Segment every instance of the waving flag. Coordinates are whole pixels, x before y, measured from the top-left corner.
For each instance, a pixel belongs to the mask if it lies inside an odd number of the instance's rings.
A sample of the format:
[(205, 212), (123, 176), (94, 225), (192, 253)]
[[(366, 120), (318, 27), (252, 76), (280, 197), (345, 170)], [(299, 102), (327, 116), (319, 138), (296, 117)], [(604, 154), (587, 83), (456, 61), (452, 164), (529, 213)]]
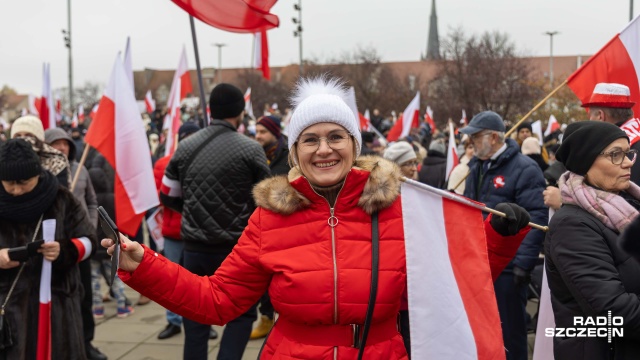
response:
[(254, 53), (255, 57), (254, 62), (254, 68), (261, 70), (264, 78), (268, 80), (270, 79), (269, 56), (268, 44), (266, 31), (264, 30), (255, 33), (254, 40)]
[(269, 13), (271, 7), (275, 4), (276, 0), (236, 0), (214, 1), (172, 0), (177, 5), (191, 15), (205, 23), (222, 30), (239, 33), (254, 33), (258, 31), (271, 29), (279, 26), (279, 20), (276, 15)]
[(156, 104), (152, 97), (151, 90), (148, 90), (146, 94), (145, 95), (145, 100), (144, 98), (146, 109), (146, 111), (149, 113), (153, 113), (151, 112), (155, 111)]
[(255, 116), (253, 112), (253, 107), (251, 101), (251, 87), (249, 87), (246, 91), (244, 95), (245, 105), (245, 111), (248, 116), (253, 119), (255, 119)]
[(389, 132), (387, 138), (388, 141), (396, 141), (409, 135), (411, 128), (419, 128), (419, 116), (420, 96), (420, 92), (418, 91), (413, 99), (406, 108), (401, 116), (396, 122), (392, 128)]
[(457, 153), (457, 148), (455, 140), (454, 130), (454, 126), (452, 122), (449, 122), (449, 141), (447, 150), (446, 171), (445, 169), (446, 177), (445, 181), (448, 181), (450, 175), (452, 170), (459, 164), (459, 159)]
[(132, 89), (134, 89), (135, 94), (134, 80), (132, 62), (132, 56), (130, 44), (130, 37), (127, 37), (127, 39), (124, 56), (124, 61), (123, 65), (124, 65), (125, 72), (130, 82)]
[(548, 136), (557, 130), (561, 128), (557, 120), (553, 114), (551, 114), (549, 118), (548, 124), (544, 134), (545, 137)]
[(640, 23), (637, 16), (618, 34), (578, 69), (567, 79), (568, 85), (582, 103), (587, 103), (597, 83), (616, 83), (623, 84), (629, 87), (631, 94), (631, 101), (637, 102), (633, 108), (634, 114), (640, 114), (640, 33)]
[[(488, 258), (486, 239), (481, 211), (420, 189), (406, 183), (402, 183), (402, 203), (406, 258), (411, 340), (411, 359), (421, 359), (492, 360), (505, 358), (500, 322)], [(459, 219), (465, 219), (465, 226), (460, 226)]]
[(431, 134), (435, 133), (436, 129), (436, 127), (435, 123), (433, 119), (433, 112), (429, 105), (428, 107), (427, 105), (427, 109), (425, 113), (424, 120), (424, 121), (428, 123), (431, 129)]
[(81, 103), (78, 107), (77, 114), (77, 119), (80, 124), (84, 124), (85, 119), (85, 115), (84, 108), (82, 104)]
[(43, 80), (42, 95), (35, 100), (35, 106), (38, 112), (40, 118), (43, 124), (43, 128), (46, 130), (50, 128), (55, 128), (56, 124), (51, 87), (50, 76), (50, 64), (43, 64)]
[[(115, 62), (108, 85), (100, 101), (98, 111), (85, 137), (86, 143), (97, 149), (106, 159), (116, 172), (114, 193), (115, 203), (116, 224), (121, 232), (131, 235), (136, 234), (145, 212), (149, 209), (159, 204), (158, 195), (154, 187), (148, 185), (154, 183), (153, 171), (150, 156), (142, 156), (149, 153), (149, 147), (143, 123), (133, 91), (119, 56)], [(140, 156), (131, 156), (135, 154)]]
[(185, 48), (183, 47), (178, 66), (174, 75), (167, 106), (170, 112), (165, 116), (163, 128), (168, 130), (165, 146), (165, 157), (175, 152), (177, 144), (176, 140), (181, 122), (181, 115), (180, 106), (181, 102), (188, 94), (192, 92), (192, 85), (188, 68)]
[(462, 117), (460, 121), (460, 124), (464, 125), (462, 126), (467, 126), (468, 124), (468, 120), (466, 114), (466, 112), (463, 108), (462, 110)]
[(89, 115), (93, 121), (94, 118), (95, 119), (97, 112), (99, 108), (99, 103), (95, 104), (91, 111)]

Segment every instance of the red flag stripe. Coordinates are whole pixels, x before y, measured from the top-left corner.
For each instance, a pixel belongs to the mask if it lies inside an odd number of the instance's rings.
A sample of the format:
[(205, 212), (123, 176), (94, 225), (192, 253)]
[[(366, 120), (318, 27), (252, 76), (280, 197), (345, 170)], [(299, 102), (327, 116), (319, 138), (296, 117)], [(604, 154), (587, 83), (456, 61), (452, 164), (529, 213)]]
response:
[(78, 263), (84, 260), (88, 259), (91, 254), (92, 250), (92, 245), (89, 239), (85, 237), (79, 238), (73, 238), (72, 241), (78, 252), (78, 257), (77, 261)]

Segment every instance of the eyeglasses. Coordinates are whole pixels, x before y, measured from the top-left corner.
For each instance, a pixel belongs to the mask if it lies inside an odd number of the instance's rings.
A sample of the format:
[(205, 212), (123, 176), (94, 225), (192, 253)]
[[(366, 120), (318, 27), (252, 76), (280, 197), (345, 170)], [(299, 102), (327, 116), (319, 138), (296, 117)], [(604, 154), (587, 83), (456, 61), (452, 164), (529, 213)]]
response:
[(306, 135), (302, 135), (299, 140), (298, 145), (299, 150), (303, 153), (314, 153), (319, 149), (321, 141), (325, 140), (328, 146), (333, 150), (341, 150), (345, 148), (349, 142), (350, 135), (347, 131), (341, 130), (337, 130), (332, 132), (326, 137), (319, 137), (313, 134)]
[(417, 167), (419, 164), (420, 163), (416, 160), (412, 160), (414, 161), (408, 161), (401, 164), (399, 165), (402, 167)]
[(493, 133), (491, 132), (483, 132), (485, 133), (481, 133), (475, 134), (470, 136), (470, 139), (471, 143), (475, 143), (477, 141), (481, 138), (487, 135), (491, 135)]
[(621, 165), (623, 162), (625, 157), (633, 163), (635, 163), (637, 156), (638, 151), (633, 149), (627, 151), (617, 150), (612, 151), (607, 153), (603, 152), (599, 154), (609, 157), (611, 160), (612, 164), (617, 165)]

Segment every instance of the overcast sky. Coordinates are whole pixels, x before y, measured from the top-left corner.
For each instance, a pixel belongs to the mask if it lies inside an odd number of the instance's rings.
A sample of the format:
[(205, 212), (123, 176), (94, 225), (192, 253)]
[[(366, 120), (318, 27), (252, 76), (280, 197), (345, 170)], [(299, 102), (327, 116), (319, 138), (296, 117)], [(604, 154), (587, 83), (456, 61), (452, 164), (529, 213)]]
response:
[[(468, 34), (496, 30), (509, 33), (519, 49), (535, 56), (547, 56), (549, 52), (549, 37), (542, 34), (546, 31), (560, 31), (554, 39), (554, 55), (593, 54), (628, 23), (629, 0), (439, 0), (437, 4), (438, 25), (441, 39), (453, 28), (461, 26)], [(168, 0), (72, 0), (72, 16), (74, 85), (80, 85), (87, 81), (106, 82), (117, 52), (124, 49), (127, 36), (131, 36), (134, 71), (145, 68), (172, 69), (177, 66), (181, 47), (186, 44), (189, 68), (195, 67), (188, 15)], [(384, 61), (417, 61), (426, 50), (431, 0), (302, 0), (303, 38), (304, 56), (321, 60), (337, 56), (358, 46), (371, 46), (377, 49)], [(52, 88), (66, 87), (68, 81), (67, 50), (64, 46), (61, 30), (67, 27), (67, 0), (31, 0), (9, 1), (3, 0), (0, 6), (0, 86), (7, 84), (22, 93), (40, 94), (42, 62), (51, 62)], [(215, 29), (196, 20), (196, 26), (202, 67), (217, 67), (218, 55), (213, 43), (228, 44), (222, 50), (222, 67), (245, 67), (250, 65), (253, 36), (249, 34), (234, 34)], [(270, 63), (274, 66), (297, 63), (299, 58), (298, 40), (293, 35), (294, 0), (279, 0), (271, 11), (280, 17), (280, 27), (269, 31)]]

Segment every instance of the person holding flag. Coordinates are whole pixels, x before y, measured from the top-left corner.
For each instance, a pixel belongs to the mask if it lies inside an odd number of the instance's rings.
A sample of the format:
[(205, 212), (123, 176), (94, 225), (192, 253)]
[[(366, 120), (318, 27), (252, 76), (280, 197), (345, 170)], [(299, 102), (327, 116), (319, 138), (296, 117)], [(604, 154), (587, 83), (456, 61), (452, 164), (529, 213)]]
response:
[[(40, 159), (29, 143), (22, 139), (12, 139), (0, 148), (0, 254), (0, 281), (2, 334), (0, 346), (0, 357), (4, 359), (86, 359), (80, 304), (82, 289), (78, 267), (78, 263), (88, 258), (94, 252), (97, 245), (95, 230), (81, 206), (72, 193), (63, 188), (53, 174), (45, 170), (40, 163)], [(28, 243), (45, 238), (46, 242), (29, 251)], [(24, 254), (22, 258), (15, 258), (11, 249), (19, 251), (21, 246)]]
[[(357, 118), (347, 104), (347, 92), (340, 80), (321, 77), (299, 81), (292, 100), (294, 108), (289, 128), (288, 146), (293, 167), (287, 176), (275, 176), (262, 181), (253, 190), (257, 208), (234, 249), (212, 277), (198, 277), (150, 250), (121, 236), (122, 249), (119, 274), (125, 283), (151, 297), (160, 304), (187, 317), (207, 323), (224, 324), (246, 311), (268, 290), (275, 310), (280, 314), (262, 350), (260, 359), (322, 358), (345, 359), (408, 359), (403, 340), (396, 326), (402, 297), (407, 287), (407, 272), (403, 218), (409, 215), (402, 208), (400, 192), (401, 181), (400, 170), (394, 163), (376, 156), (359, 157), (362, 142)], [(527, 231), (528, 214), (516, 205), (503, 204), (511, 213), (510, 218), (490, 217), (483, 223), (479, 212), (475, 218), (479, 227), (474, 228), (482, 237), (482, 248), (491, 250), (483, 255), (485, 273), (479, 277), (474, 269), (474, 283), (485, 282), (488, 287), (483, 294), (491, 296), (491, 274), (497, 274), (508, 262)], [(491, 342), (493, 354), (503, 351), (501, 340), (497, 338), (477, 342), (479, 359), (492, 359), (481, 348)], [(112, 241), (104, 238), (102, 244), (110, 254), (116, 249)], [(479, 331), (491, 326), (500, 333), (495, 309), (496, 320)], [(419, 303), (415, 306), (429, 309), (430, 303)], [(458, 346), (452, 352), (469, 351)], [(450, 323), (439, 323), (450, 329)], [(404, 228), (415, 225), (409, 221)]]

